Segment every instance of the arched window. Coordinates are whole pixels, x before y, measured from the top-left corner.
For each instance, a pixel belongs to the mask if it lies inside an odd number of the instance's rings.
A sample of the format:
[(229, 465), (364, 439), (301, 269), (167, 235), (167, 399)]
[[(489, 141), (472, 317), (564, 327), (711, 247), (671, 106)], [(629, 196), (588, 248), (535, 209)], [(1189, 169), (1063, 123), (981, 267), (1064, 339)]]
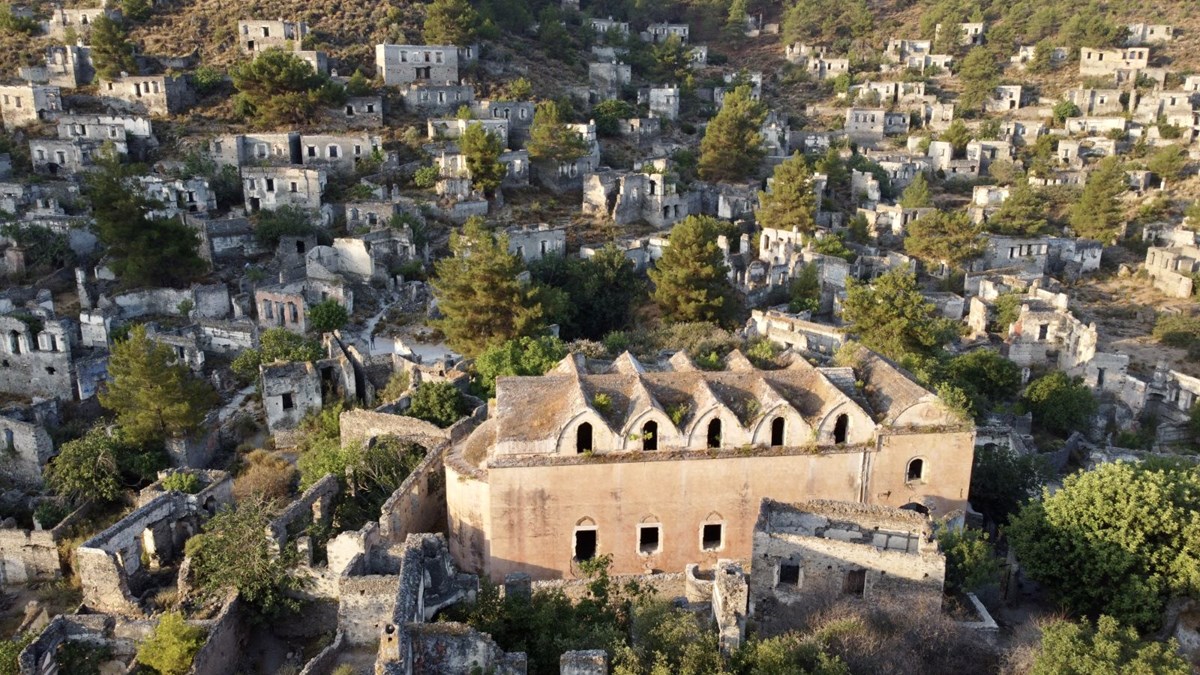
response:
[(653, 451), (658, 449), (658, 423), (652, 420), (645, 423), (642, 428), (642, 449), (645, 451)]
[(919, 482), (924, 480), (924, 460), (920, 458), (911, 459), (907, 467), (906, 474), (906, 482)]
[(777, 417), (772, 420), (771, 427), (771, 446), (776, 447), (784, 445), (785, 431), (785, 421), (783, 417)]
[(583, 453), (593, 450), (593, 429), (591, 423), (585, 422), (577, 427), (576, 436), (576, 449), (577, 453)]
[(707, 429), (707, 448), (719, 448), (721, 444), (721, 421), (719, 418), (715, 418), (709, 422)]
[(20, 343), (20, 334), (14, 330), (9, 333), (10, 351), (13, 354), (21, 354)]
[(847, 439), (847, 435), (849, 424), (849, 418), (847, 414), (842, 414), (837, 417), (835, 424), (833, 433), (834, 437), (834, 442), (837, 444), (844, 444)]

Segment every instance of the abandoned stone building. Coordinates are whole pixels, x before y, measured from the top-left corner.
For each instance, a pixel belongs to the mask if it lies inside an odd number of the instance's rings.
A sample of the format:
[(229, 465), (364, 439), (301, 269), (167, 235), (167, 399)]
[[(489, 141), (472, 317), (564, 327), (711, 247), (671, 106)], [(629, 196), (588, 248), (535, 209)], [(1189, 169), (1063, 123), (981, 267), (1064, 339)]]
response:
[(90, 83), (95, 75), (91, 57), (91, 48), (83, 45), (52, 45), (46, 48), (43, 64), (35, 66), (23, 66), (19, 71), (20, 78), (34, 84), (46, 84), (70, 89), (74, 89)]
[(204, 487), (195, 494), (161, 491), (110, 527), (82, 543), (76, 551), (76, 565), (83, 591), (83, 604), (92, 610), (139, 617), (143, 612), (139, 599), (151, 580), (149, 572), (182, 557), (185, 541), (200, 531), (201, 524), (221, 506), (231, 502), (232, 479), (223, 472), (200, 472)]
[(49, 317), (43, 318), (21, 313), (0, 316), (0, 391), (27, 396), (54, 397), (70, 400), (76, 399), (75, 369), (72, 354), (75, 331), (70, 320)]
[(100, 80), (99, 85), (100, 98), (110, 107), (121, 111), (162, 117), (174, 115), (184, 112), (192, 103), (193, 95), (185, 77), (170, 75), (123, 75), (115, 80)]
[(907, 133), (909, 127), (910, 119), (908, 113), (890, 112), (881, 108), (875, 109), (851, 108), (845, 112), (845, 124), (844, 128), (847, 136), (854, 142), (869, 145), (882, 141), (886, 136)]
[(567, 239), (566, 228), (561, 226), (553, 227), (544, 223), (534, 225), (519, 225), (505, 228), (504, 233), (509, 243), (509, 252), (521, 257), (525, 262), (532, 262), (550, 256), (565, 256)]
[(435, 141), (459, 139), (468, 128), (475, 125), (480, 125), (486, 132), (499, 138), (503, 147), (509, 147), (509, 121), (503, 118), (478, 120), (453, 118), (429, 118), (426, 122), (428, 139)]
[(846, 343), (846, 334), (836, 327), (807, 320), (801, 316), (788, 314), (774, 310), (756, 310), (751, 311), (751, 317), (747, 324), (748, 328), (753, 327), (752, 335), (764, 337), (778, 345), (805, 355), (830, 357)]
[(319, 210), (322, 206), (322, 196), (327, 180), (327, 172), (321, 168), (303, 168), (288, 166), (268, 167), (246, 167), (241, 170), (246, 211), (251, 214), (260, 210), (274, 210), (283, 206), (293, 206), (310, 210)]
[(406, 110), (426, 114), (441, 114), (454, 113), (461, 105), (469, 105), (474, 101), (475, 92), (472, 86), (455, 82), (443, 84), (420, 82), (422, 83), (411, 83), (401, 89), (400, 93), (404, 101)]
[(916, 510), (841, 501), (815, 500), (792, 504), (764, 498), (753, 530), (752, 561), (749, 583), (751, 612), (777, 605), (820, 605), (839, 597), (858, 597), (870, 602), (892, 598), (910, 606), (941, 607), (946, 561), (934, 538), (933, 525), (928, 515)]
[[(611, 553), (614, 573), (640, 573), (750, 556), (754, 506), (764, 497), (795, 501), (820, 498), (923, 509), (940, 516), (965, 508), (973, 445), (974, 425), (961, 423), (940, 401), (883, 358), (862, 349), (858, 368), (817, 368), (797, 356), (784, 370), (760, 371), (738, 352), (732, 353), (723, 372), (701, 371), (681, 352), (659, 366), (639, 362), (627, 354), (595, 371), (571, 355), (545, 376), (500, 378), (487, 420), (450, 450), (445, 461), (451, 549), (462, 568), (499, 579), (511, 572), (524, 572), (540, 579), (578, 576), (578, 562)], [(785, 473), (798, 480), (778, 482)], [(527, 410), (541, 411), (534, 420)]]
[(377, 72), (386, 86), (408, 85), (415, 82), (441, 84), (455, 84), (459, 82), (459, 49), (453, 46), (378, 44), (375, 49), (375, 57)]
[(1175, 27), (1168, 24), (1133, 23), (1128, 26), (1128, 36), (1124, 45), (1132, 47), (1172, 41), (1175, 37)]
[(691, 211), (688, 195), (679, 193), (676, 184), (668, 177), (666, 164), (658, 165), (649, 162), (640, 171), (630, 172), (604, 168), (585, 177), (584, 181), (582, 213), (609, 219), (619, 226), (644, 221), (657, 228), (666, 228), (688, 216)]
[(254, 55), (271, 48), (277, 48), (288, 50), (299, 48), (300, 44), (309, 33), (308, 25), (304, 22), (295, 22), (280, 20), (269, 21), (253, 20), (239, 21), (237, 27), (239, 46), (243, 54)]
[(158, 203), (159, 207), (150, 212), (151, 217), (166, 218), (175, 218), (185, 213), (194, 214), (203, 214), (217, 209), (216, 193), (210, 187), (208, 180), (202, 177), (182, 179), (170, 179), (157, 176), (139, 176), (138, 180), (146, 196)]
[(112, 19), (120, 19), (121, 15), (117, 9), (104, 6), (97, 8), (70, 8), (58, 6), (53, 8), (48, 19), (42, 22), (43, 32), (51, 38), (65, 39), (67, 30), (73, 31), (77, 37), (86, 39), (90, 34), (92, 26), (99, 17), (106, 17)]
[(645, 30), (640, 32), (639, 36), (644, 42), (660, 43), (665, 41), (672, 36), (678, 37), (685, 45), (688, 41), (690, 30), (688, 24), (656, 23), (652, 23)]
[(349, 128), (376, 129), (383, 127), (384, 97), (373, 96), (356, 96), (348, 97), (340, 108), (331, 109), (340, 122)]
[[(647, 93), (647, 101), (651, 118), (661, 118), (673, 120), (679, 117), (680, 90), (678, 86), (669, 85), (664, 87), (651, 87)], [(639, 91), (639, 104), (642, 96)]]
[(12, 404), (0, 409), (0, 451), (0, 468), (6, 477), (18, 484), (39, 485), (42, 481), (42, 468), (55, 454), (55, 445), (48, 431), (59, 424), (57, 400), (51, 399), (26, 406)]
[(940, 23), (935, 25), (935, 41), (940, 33), (944, 30), (957, 31), (959, 35), (959, 44), (963, 46), (970, 46), (979, 45), (983, 43), (985, 31), (985, 24), (978, 22), (965, 22), (960, 23), (944, 25)]
[(6, 130), (11, 131), (16, 128), (54, 119), (63, 109), (60, 87), (51, 85), (26, 84), (0, 87), (0, 113)]
[(1176, 246), (1152, 246), (1147, 249), (1144, 267), (1155, 287), (1169, 296), (1179, 298), (1189, 298), (1193, 295), (1194, 274), (1200, 270), (1200, 247), (1192, 245), (1178, 245)]
[[(281, 327), (302, 334), (307, 330), (307, 307), (329, 299), (334, 299), (351, 311), (353, 310), (353, 295), (351, 290), (338, 281), (325, 280), (314, 278), (307, 278), (278, 284), (258, 286), (255, 293), (255, 305), (258, 309), (257, 316), (261, 328)], [(310, 254), (321, 252), (315, 248)]]
[(1146, 48), (1114, 49), (1094, 49), (1085, 47), (1080, 50), (1079, 63), (1079, 74), (1084, 77), (1095, 76), (1099, 77), (1110, 76), (1115, 77), (1118, 82), (1135, 81), (1138, 75), (1148, 67), (1150, 50)]

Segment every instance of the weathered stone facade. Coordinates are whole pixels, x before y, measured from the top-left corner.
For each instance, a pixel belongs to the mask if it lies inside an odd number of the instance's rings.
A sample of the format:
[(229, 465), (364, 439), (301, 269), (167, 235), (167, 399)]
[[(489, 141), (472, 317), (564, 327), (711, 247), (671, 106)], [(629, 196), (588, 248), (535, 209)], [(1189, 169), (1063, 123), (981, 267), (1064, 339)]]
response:
[[(543, 378), (500, 378), (489, 418), (467, 440), (457, 443), (446, 459), (451, 548), (460, 566), (499, 579), (509, 572), (525, 572), (537, 579), (575, 576), (580, 560), (611, 552), (615, 574), (682, 568), (688, 563), (749, 556), (753, 506), (764, 497), (794, 500), (825, 498), (895, 506), (914, 503), (941, 515), (965, 507), (973, 444), (973, 426), (961, 424), (940, 402), (884, 359), (863, 350), (860, 369), (815, 368), (797, 357), (785, 370), (759, 371), (735, 351), (725, 372), (701, 372), (679, 353), (664, 370), (653, 372), (625, 354), (603, 373), (593, 374), (570, 356)], [(925, 469), (915, 481), (908, 471), (917, 459)], [(540, 410), (535, 419), (519, 411)], [(780, 483), (779, 475), (795, 477)]]
[(876, 505), (831, 501), (811, 501), (791, 505), (764, 498), (753, 534), (753, 563), (750, 576), (751, 612), (764, 604), (777, 603), (787, 605), (812, 603), (816, 605), (841, 596), (860, 597), (870, 602), (883, 598), (897, 598), (911, 605), (941, 606), (946, 562), (933, 538), (933, 526), (928, 517), (915, 511)]

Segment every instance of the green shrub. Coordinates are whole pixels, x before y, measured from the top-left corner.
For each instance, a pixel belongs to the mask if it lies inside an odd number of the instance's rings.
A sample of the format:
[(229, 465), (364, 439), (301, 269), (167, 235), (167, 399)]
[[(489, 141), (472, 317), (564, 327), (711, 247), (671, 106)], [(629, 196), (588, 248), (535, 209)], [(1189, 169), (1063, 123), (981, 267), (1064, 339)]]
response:
[(406, 413), (409, 416), (424, 420), (443, 428), (449, 427), (467, 412), (467, 405), (461, 392), (450, 382), (435, 382), (423, 384), (412, 394), (410, 406)]
[(197, 494), (203, 487), (198, 476), (193, 473), (181, 471), (177, 471), (169, 474), (162, 479), (162, 486), (164, 490), (181, 492), (187, 494)]
[(205, 633), (203, 629), (189, 625), (180, 612), (170, 612), (163, 615), (151, 634), (138, 648), (137, 657), (138, 662), (156, 670), (161, 675), (183, 675), (189, 671), (195, 656), (204, 642)]
[(439, 167), (431, 165), (417, 169), (413, 176), (413, 182), (419, 188), (425, 189), (433, 187), (436, 184), (440, 174)]
[(44, 529), (52, 528), (64, 519), (69, 513), (68, 507), (55, 501), (43, 501), (38, 504), (33, 513), (35, 519), (41, 524)]

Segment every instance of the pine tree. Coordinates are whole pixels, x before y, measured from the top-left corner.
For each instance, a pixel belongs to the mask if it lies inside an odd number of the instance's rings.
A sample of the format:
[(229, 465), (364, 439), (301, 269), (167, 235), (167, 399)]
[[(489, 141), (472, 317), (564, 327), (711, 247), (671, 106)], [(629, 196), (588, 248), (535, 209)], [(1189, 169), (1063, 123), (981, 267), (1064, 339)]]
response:
[(710, 321), (719, 322), (732, 317), (735, 300), (732, 287), (727, 279), (727, 267), (717, 241), (723, 227), (722, 222), (709, 216), (690, 216), (673, 226), (669, 239), (669, 245), (649, 275), (655, 285), (653, 299), (662, 312), (663, 318), (670, 322)]
[(973, 223), (968, 215), (962, 211), (951, 212), (935, 211), (920, 218), (910, 224), (904, 244), (906, 253), (922, 260), (928, 264), (935, 265), (943, 262), (956, 267), (966, 260), (976, 256), (982, 251), (983, 243), (979, 227)]
[(847, 332), (856, 335), (863, 345), (895, 360), (911, 357), (928, 357), (938, 354), (943, 346), (957, 335), (958, 323), (941, 317), (935, 305), (925, 299), (913, 274), (903, 269), (897, 269), (877, 277), (871, 284), (850, 281), (847, 286), (847, 297), (843, 305), (843, 318), (847, 323)]
[(965, 57), (957, 74), (965, 86), (957, 102), (965, 111), (978, 113), (982, 111), (985, 103), (993, 94), (1000, 81), (1000, 71), (991, 52), (983, 47), (975, 47)]
[(525, 270), (521, 258), (509, 252), (507, 236), (489, 231), (478, 217), (467, 220), (462, 230), (451, 237), (452, 256), (438, 261), (433, 285), (438, 308), (443, 317), (434, 323), (445, 335), (451, 347), (470, 357), (476, 356), (489, 346), (523, 335), (536, 335), (544, 329), (544, 311), (539, 299), (538, 289), (520, 281), (517, 276)]
[(586, 140), (562, 121), (562, 115), (558, 106), (554, 101), (545, 101), (537, 105), (527, 147), (531, 159), (558, 162), (569, 162), (588, 154), (590, 148)]
[(480, 18), (475, 9), (465, 0), (435, 0), (427, 6), (423, 30), (423, 34), (426, 44), (441, 45), (470, 46), (477, 41)]
[(134, 186), (135, 168), (122, 165), (114, 153), (100, 153), (96, 159), (97, 169), (85, 176), (85, 190), (92, 207), (96, 233), (112, 260), (112, 269), (126, 285), (178, 286), (189, 282), (204, 272), (207, 266), (198, 253), (199, 242), (194, 230), (176, 220), (148, 218), (147, 213), (155, 204), (144, 195), (141, 189)]
[(476, 122), (468, 125), (460, 140), (460, 147), (466, 159), (466, 164), (471, 176), (472, 185), (490, 197), (501, 184), (508, 169), (498, 158), (504, 149), (499, 137), (487, 131), (480, 122)]
[(955, 119), (945, 131), (940, 134), (939, 139), (950, 143), (953, 149), (954, 155), (956, 158), (964, 156), (966, 147), (972, 138), (972, 132), (961, 119)]
[(97, 74), (104, 79), (115, 79), (123, 72), (131, 74), (138, 74), (137, 62), (134, 55), (135, 47), (129, 40), (125, 27), (120, 23), (106, 16), (100, 16), (93, 22), (90, 36), (92, 60)]
[(216, 402), (216, 394), (208, 383), (195, 377), (185, 365), (177, 362), (173, 350), (167, 345), (149, 340), (144, 326), (136, 325), (131, 329), (127, 338), (113, 344), (108, 365), (109, 378), (106, 390), (99, 395), (100, 404), (116, 413), (118, 425), (130, 440), (144, 444), (189, 434), (198, 429), (208, 411)]
[(751, 176), (758, 168), (765, 154), (760, 129), (767, 111), (761, 103), (751, 99), (751, 89), (749, 85), (741, 85), (725, 95), (721, 110), (709, 123), (701, 143), (701, 154), (698, 167), (701, 177), (708, 181), (737, 181)]
[(1155, 152), (1147, 161), (1147, 169), (1160, 178), (1165, 189), (1168, 182), (1173, 182), (1179, 179), (1188, 161), (1187, 153), (1181, 145), (1173, 144), (1164, 147)]
[(932, 200), (928, 183), (923, 172), (919, 172), (912, 182), (906, 187), (899, 202), (900, 206), (907, 209), (923, 208), (932, 206)]
[(1013, 187), (1008, 197), (1001, 206), (987, 221), (987, 230), (997, 234), (1013, 236), (1037, 236), (1049, 223), (1044, 216), (1046, 207), (1040, 195), (1029, 185), (1027, 180), (1021, 179)]
[(300, 124), (313, 121), (321, 107), (341, 103), (345, 97), (345, 90), (326, 75), (314, 71), (312, 66), (294, 53), (272, 47), (260, 53), (253, 60), (236, 65), (230, 71), (231, 80), (239, 92), (235, 100), (235, 112), (261, 126), (276, 126), (286, 124)]
[(1124, 223), (1124, 215), (1122, 205), (1117, 198), (1127, 190), (1126, 176), (1120, 159), (1114, 156), (1102, 159), (1088, 178), (1079, 200), (1071, 209), (1069, 224), (1077, 236), (1096, 240), (1106, 243), (1113, 241)]
[(759, 193), (760, 207), (756, 217), (763, 228), (774, 228), (787, 230), (796, 229), (801, 232), (810, 233), (815, 229), (815, 214), (817, 205), (812, 183), (812, 176), (805, 159), (798, 152), (775, 168), (770, 192)]

